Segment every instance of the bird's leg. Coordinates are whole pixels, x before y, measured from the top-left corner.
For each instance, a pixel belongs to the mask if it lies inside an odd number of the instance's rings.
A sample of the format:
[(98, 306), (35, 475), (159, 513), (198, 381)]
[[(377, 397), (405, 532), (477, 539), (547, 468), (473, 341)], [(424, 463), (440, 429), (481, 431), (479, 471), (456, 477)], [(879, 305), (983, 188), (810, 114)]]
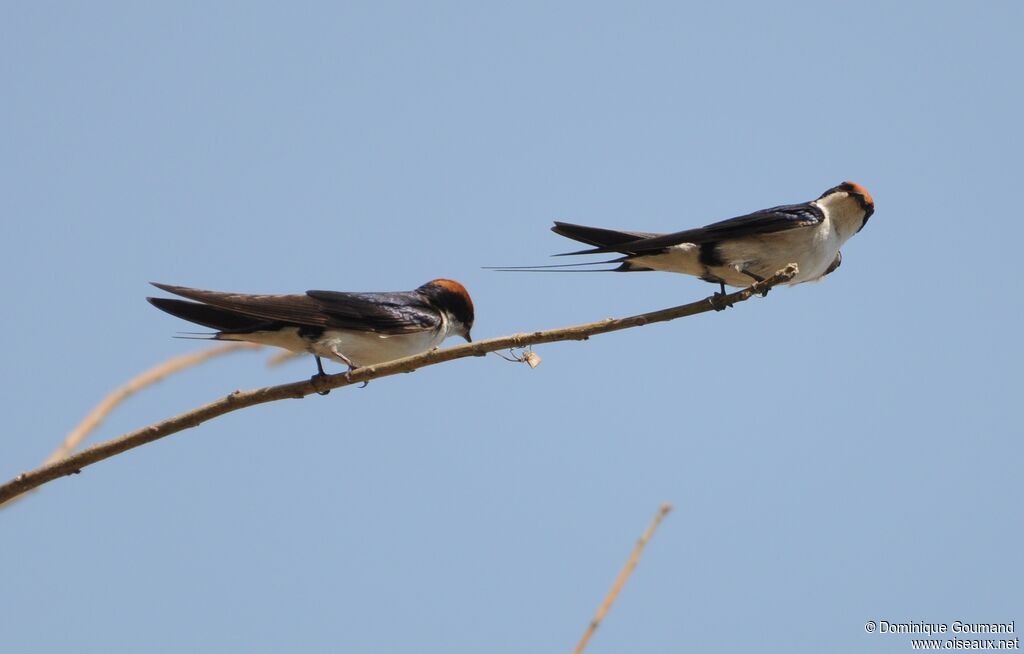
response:
[[(746, 270), (740, 271), (745, 275), (752, 278), (755, 282), (759, 283), (764, 282), (765, 278), (757, 275)], [(765, 289), (759, 294), (763, 297), (766, 297), (770, 289)]]
[(720, 288), (720, 292), (715, 292), (711, 300), (713, 307), (715, 311), (722, 311), (732, 306), (732, 305), (725, 300), (726, 294), (725, 285), (723, 281), (719, 281)]
[[(347, 365), (349, 369), (346, 373), (346, 375), (356, 370), (357, 366), (345, 355), (336, 348), (335, 346), (331, 351), (337, 357)], [(359, 388), (365, 388), (369, 383), (369, 381), (364, 381)]]
[[(314, 385), (316, 387), (319, 387), (322, 381), (326, 376), (321, 359), (318, 355), (314, 355), (318, 370), (318, 374), (311, 377), (311, 381)], [(322, 396), (326, 396), (330, 393), (330, 389), (320, 389), (318, 388), (317, 393)]]

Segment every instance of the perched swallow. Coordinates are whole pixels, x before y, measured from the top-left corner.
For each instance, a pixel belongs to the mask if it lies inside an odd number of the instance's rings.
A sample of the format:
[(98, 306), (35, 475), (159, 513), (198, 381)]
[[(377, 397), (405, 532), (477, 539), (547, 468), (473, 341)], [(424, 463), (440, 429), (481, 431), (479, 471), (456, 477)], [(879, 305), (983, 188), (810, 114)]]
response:
[(196, 301), (148, 297), (149, 302), (166, 313), (218, 331), (210, 337), (217, 340), (247, 341), (280, 347), (295, 352), (308, 352), (315, 357), (320, 376), (324, 374), (321, 356), (349, 365), (350, 369), (396, 359), (434, 349), (452, 334), (471, 342), (470, 331), (474, 321), (474, 307), (468, 292), (459, 282), (437, 278), (412, 291), (365, 293), (310, 290), (301, 295), (255, 295), (212, 291), (155, 283), (159, 289)]
[(555, 256), (610, 253), (622, 253), (622, 257), (603, 261), (572, 264), (497, 269), (536, 271), (613, 263), (620, 263), (618, 267), (598, 270), (624, 272), (655, 270), (688, 274), (719, 285), (723, 295), (726, 285), (741, 287), (766, 278), (790, 263), (797, 263), (800, 271), (788, 284), (796, 284), (820, 279), (837, 269), (841, 262), (840, 246), (862, 229), (874, 211), (873, 199), (865, 188), (853, 182), (845, 182), (826, 191), (816, 200), (799, 204), (778, 206), (693, 229), (667, 234), (621, 231), (557, 222), (551, 231), (596, 247)]

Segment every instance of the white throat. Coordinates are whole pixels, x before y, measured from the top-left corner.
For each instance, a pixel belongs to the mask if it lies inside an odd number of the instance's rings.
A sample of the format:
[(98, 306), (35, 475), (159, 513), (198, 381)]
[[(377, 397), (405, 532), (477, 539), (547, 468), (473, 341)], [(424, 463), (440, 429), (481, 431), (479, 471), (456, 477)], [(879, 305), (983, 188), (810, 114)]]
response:
[(836, 192), (814, 201), (824, 212), (826, 217), (839, 237), (841, 243), (846, 241), (856, 233), (863, 225), (865, 212), (856, 199), (845, 192)]

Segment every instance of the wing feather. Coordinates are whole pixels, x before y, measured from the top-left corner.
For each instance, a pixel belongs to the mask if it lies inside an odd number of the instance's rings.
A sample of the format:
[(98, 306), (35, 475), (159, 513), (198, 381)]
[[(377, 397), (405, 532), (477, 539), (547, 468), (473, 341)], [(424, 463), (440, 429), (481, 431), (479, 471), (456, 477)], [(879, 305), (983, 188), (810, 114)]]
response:
[(393, 334), (409, 333), (439, 326), (441, 322), (440, 314), (416, 292), (374, 293), (355, 293), (313, 290), (301, 295), (261, 295), (221, 292), (165, 284), (153, 283), (159, 289), (215, 307), (253, 317), (297, 325), (348, 329)]
[(364, 293), (312, 290), (307, 292), (307, 296), (318, 303), (323, 314), (327, 316), (328, 325), (379, 332), (399, 334), (439, 328), (441, 324), (441, 316), (437, 309), (426, 302), (424, 297), (415, 291), (387, 293)]
[(703, 227), (668, 234), (658, 235), (626, 242), (619, 242), (581, 252), (589, 254), (594, 253), (619, 252), (626, 254), (647, 254), (685, 243), (701, 244), (751, 236), (767, 234), (817, 225), (824, 219), (824, 214), (816, 205), (809, 203), (794, 205), (785, 205), (759, 211), (718, 222)]

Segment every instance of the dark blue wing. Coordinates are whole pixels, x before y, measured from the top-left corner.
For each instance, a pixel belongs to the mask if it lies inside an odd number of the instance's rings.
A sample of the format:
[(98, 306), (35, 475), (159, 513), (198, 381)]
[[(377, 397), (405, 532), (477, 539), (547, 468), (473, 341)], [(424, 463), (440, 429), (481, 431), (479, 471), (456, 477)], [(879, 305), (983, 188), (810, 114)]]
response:
[(385, 293), (360, 293), (311, 290), (305, 294), (317, 302), (319, 310), (326, 316), (325, 326), (395, 334), (415, 332), (439, 327), (441, 320), (439, 312), (425, 301), (417, 291)]
[(817, 206), (809, 203), (793, 205), (783, 205), (714, 223), (703, 227), (616, 244), (610, 247), (596, 248), (581, 253), (618, 252), (626, 254), (640, 254), (656, 252), (672, 246), (687, 243), (701, 244), (751, 236), (767, 234), (817, 225), (824, 219), (824, 214)]

